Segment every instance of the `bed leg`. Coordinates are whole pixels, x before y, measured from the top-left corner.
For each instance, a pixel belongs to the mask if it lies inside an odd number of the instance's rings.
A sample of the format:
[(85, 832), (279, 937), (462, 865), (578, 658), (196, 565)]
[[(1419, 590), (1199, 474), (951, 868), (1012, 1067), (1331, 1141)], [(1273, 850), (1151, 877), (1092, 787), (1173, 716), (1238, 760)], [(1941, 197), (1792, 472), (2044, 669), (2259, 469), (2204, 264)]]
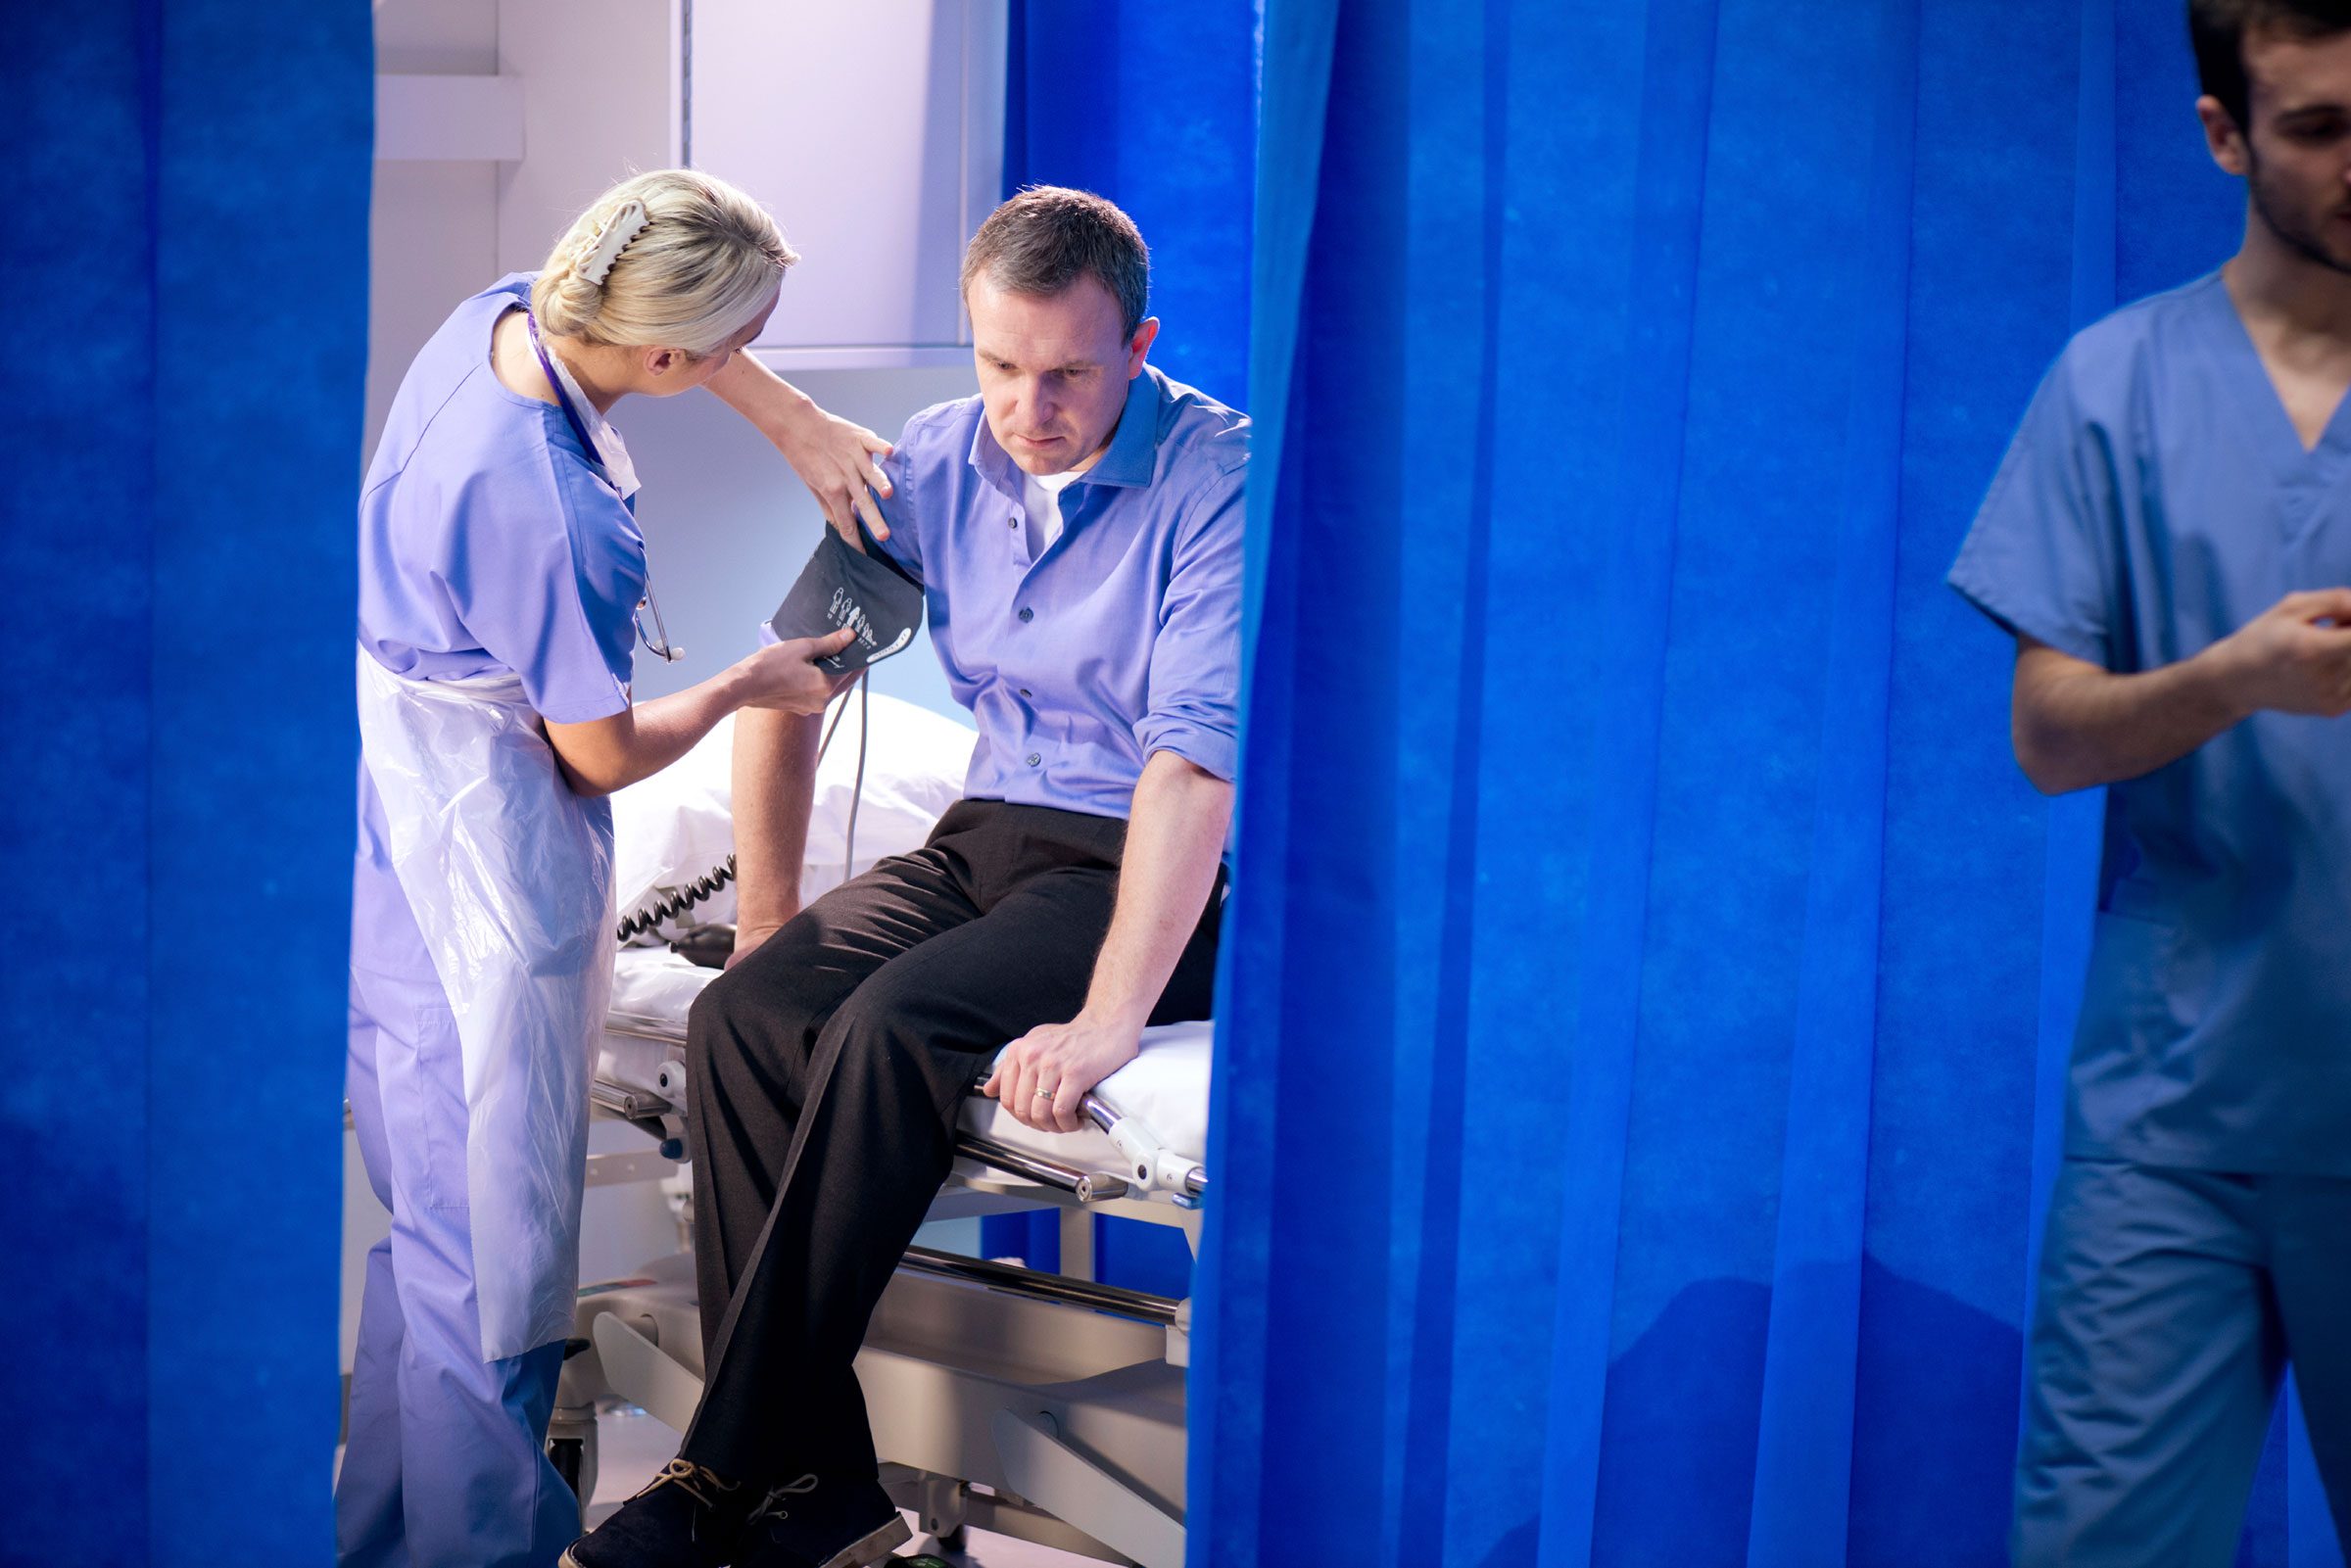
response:
[(1060, 1273), (1071, 1278), (1092, 1281), (1096, 1278), (1095, 1217), (1088, 1209), (1074, 1207), (1061, 1209), (1059, 1220), (1060, 1246)]

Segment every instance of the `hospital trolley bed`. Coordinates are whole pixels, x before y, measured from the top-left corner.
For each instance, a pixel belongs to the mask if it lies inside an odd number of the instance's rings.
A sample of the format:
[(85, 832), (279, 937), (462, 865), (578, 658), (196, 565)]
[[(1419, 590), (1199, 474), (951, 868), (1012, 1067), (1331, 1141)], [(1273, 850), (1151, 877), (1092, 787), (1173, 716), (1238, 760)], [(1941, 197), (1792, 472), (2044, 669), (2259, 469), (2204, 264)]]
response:
[[(1206, 1022), (1147, 1029), (1137, 1058), (1087, 1095), (1080, 1132), (1039, 1134), (978, 1094), (964, 1103), (951, 1175), (929, 1213), (932, 1222), (1046, 1208), (1062, 1212), (1062, 1271), (1053, 1273), (914, 1246), (878, 1305), (858, 1362), (886, 1488), (926, 1532), (950, 1545), (966, 1524), (1113, 1562), (1179, 1568), (1184, 1558), (1185, 1396), (1191, 1303), (1106, 1285), (1091, 1278), (1092, 1215), (1109, 1214), (1180, 1228), (1195, 1247), (1209, 1180), (1204, 1166), (1211, 1034)], [(622, 1278), (585, 1284), (551, 1433), (551, 1448), (585, 1498), (594, 1495), (596, 1412), (600, 1404), (634, 1403), (682, 1434), (699, 1398), (703, 1367), (693, 1258), (684, 1252), (650, 1260)], [(714, 974), (662, 947), (626, 947), (621, 952), (591, 1091), (596, 1115), (635, 1124), (652, 1143), (645, 1152), (592, 1156), (591, 1184), (669, 1176), (686, 1152), (686, 1011)]]

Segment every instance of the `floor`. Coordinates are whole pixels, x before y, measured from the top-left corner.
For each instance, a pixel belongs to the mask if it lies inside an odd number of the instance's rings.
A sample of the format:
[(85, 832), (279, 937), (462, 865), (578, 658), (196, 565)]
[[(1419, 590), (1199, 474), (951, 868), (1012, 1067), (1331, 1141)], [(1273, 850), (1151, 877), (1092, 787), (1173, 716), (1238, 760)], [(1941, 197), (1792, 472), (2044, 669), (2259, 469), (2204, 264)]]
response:
[[(599, 1471), (588, 1516), (598, 1522), (635, 1492), (676, 1454), (679, 1435), (652, 1417), (633, 1408), (603, 1413), (599, 1422)], [(936, 1544), (919, 1534), (899, 1550), (902, 1555), (933, 1551), (963, 1568), (1100, 1568), (1093, 1560), (1030, 1543), (972, 1529), (959, 1552), (938, 1552)]]

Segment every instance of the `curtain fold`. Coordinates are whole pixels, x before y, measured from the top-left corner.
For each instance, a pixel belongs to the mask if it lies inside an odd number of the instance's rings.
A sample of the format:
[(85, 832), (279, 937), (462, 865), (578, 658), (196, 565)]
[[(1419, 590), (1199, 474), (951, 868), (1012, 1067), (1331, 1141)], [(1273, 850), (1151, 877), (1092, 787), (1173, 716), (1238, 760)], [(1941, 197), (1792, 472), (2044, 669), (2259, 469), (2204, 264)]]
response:
[(370, 11), (357, 0), (96, 0), (89, 5), (9, 7), (0, 33), (0, 120), (11, 172), (0, 269), (20, 356), (0, 394), (11, 472), (0, 559), (16, 610), (0, 851), (13, 894), (0, 914), (0, 1022), (12, 1068), (0, 1105), (0, 1230), (15, 1260), (5, 1465), (24, 1497), (0, 1549), (5, 1561), (90, 1565), (325, 1562), (330, 1554), (348, 908), (356, 750), (349, 681), (366, 319), (371, 69)]
[[(2178, 0), (1267, 0), (1249, 404), (1256, 415), (1243, 774), (1193, 1388), (1192, 1561), (1221, 1567), (1349, 1558), (1400, 1564), (2000, 1563), (2033, 1261), (2087, 939), (2099, 802), (2039, 799), (2007, 753), (2010, 645), (1941, 582), (2031, 390), (2076, 325), (2213, 267), (2235, 247), (2243, 197), (2204, 157)], [(2247, 1562), (2335, 1562), (2308, 1455), (2282, 1418), (2247, 1529)]]

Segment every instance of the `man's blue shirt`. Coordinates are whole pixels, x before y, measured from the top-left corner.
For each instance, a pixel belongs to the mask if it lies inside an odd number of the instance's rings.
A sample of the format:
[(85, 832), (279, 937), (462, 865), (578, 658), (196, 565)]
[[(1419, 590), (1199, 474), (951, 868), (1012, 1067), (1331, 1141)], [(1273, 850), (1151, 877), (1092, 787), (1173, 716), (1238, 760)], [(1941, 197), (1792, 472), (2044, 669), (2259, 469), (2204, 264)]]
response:
[(1147, 756), (1169, 750), (1227, 782), (1236, 772), (1243, 489), (1248, 448), (1248, 418), (1149, 368), (1131, 380), (1121, 421), (1100, 459), (1061, 494), (1062, 533), (1041, 554), (1032, 553), (1021, 472), (990, 434), (979, 396), (931, 407), (911, 418), (886, 466), (894, 492), (883, 504), (891, 534), (884, 547), (924, 584), (931, 635), (956, 700), (974, 713), (980, 734), (966, 784), (966, 796), (1125, 818)]

